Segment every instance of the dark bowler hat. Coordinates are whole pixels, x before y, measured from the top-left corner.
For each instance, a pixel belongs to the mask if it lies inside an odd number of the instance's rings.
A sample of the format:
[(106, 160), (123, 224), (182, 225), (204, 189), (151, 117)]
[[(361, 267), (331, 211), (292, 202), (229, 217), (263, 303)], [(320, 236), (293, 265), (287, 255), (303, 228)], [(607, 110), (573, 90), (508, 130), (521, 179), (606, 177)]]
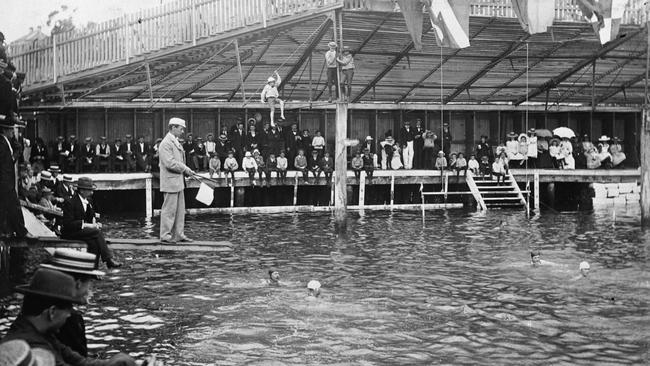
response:
[(86, 177), (80, 177), (77, 182), (76, 185), (77, 189), (94, 190), (98, 187), (93, 183), (93, 182), (92, 178)]
[(75, 282), (73, 277), (62, 272), (50, 269), (42, 268), (37, 270), (28, 285), (22, 285), (15, 288), (18, 293), (36, 295), (77, 304), (83, 304), (84, 300), (77, 296)]
[(40, 268), (46, 268), (56, 270), (73, 275), (73, 276), (79, 274), (90, 276), (97, 279), (101, 279), (106, 273), (98, 270), (97, 270), (95, 265), (96, 261), (96, 255), (68, 248), (60, 248), (55, 250), (53, 257), (49, 263), (45, 264), (41, 264)]

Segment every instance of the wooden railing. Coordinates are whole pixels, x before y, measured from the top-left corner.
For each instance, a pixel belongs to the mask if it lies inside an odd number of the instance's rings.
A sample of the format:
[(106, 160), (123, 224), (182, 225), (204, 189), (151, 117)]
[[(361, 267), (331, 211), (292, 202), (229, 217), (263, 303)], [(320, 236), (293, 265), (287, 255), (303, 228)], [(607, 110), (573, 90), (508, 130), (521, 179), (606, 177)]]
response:
[(134, 58), (175, 46), (195, 44), (199, 40), (242, 27), (262, 24), (266, 27), (267, 21), (283, 17), (314, 11), (342, 3), (343, 0), (178, 0), (173, 2), (104, 22), (90, 28), (78, 29), (58, 34), (39, 41), (8, 46), (8, 52), (18, 70), (26, 73), (25, 86), (37, 86), (43, 83), (56, 83), (58, 78), (97, 67), (117, 63), (128, 63)]
[[(470, 16), (477, 16), (511, 18), (515, 18), (516, 15), (513, 9), (511, 0), (470, 0)], [(348, 10), (355, 10), (390, 11), (397, 10), (396, 1), (392, 0), (345, 0), (344, 8)], [(554, 0), (555, 6), (555, 19), (558, 21), (584, 21), (583, 15), (577, 4), (577, 0)], [(645, 4), (646, 0), (628, 0), (622, 22), (624, 24), (642, 24), (645, 20)]]

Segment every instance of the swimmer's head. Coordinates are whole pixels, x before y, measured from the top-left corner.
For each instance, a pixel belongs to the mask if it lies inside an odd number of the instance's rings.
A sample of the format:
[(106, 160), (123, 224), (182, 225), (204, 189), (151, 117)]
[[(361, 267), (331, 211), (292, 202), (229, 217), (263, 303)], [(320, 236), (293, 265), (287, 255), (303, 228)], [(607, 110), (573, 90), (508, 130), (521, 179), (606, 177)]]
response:
[(590, 268), (590, 266), (588, 262), (584, 261), (580, 263), (579, 268), (580, 271), (582, 275), (586, 277), (589, 272)]
[(268, 271), (270, 281), (276, 283), (278, 283), (280, 279), (279, 271), (272, 269)]
[(540, 251), (538, 250), (534, 250), (530, 252), (531, 260), (531, 264), (536, 265), (537, 265), (541, 264), (541, 260)]
[(319, 281), (315, 280), (310, 280), (307, 286), (308, 290), (308, 295), (311, 296), (317, 297), (320, 295), (320, 291), (321, 285)]

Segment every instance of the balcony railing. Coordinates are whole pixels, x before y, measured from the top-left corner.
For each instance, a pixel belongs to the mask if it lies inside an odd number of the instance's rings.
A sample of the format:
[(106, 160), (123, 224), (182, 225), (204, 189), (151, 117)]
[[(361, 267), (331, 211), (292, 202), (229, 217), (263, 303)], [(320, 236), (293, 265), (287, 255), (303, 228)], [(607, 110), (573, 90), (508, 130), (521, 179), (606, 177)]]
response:
[[(511, 18), (517, 17), (512, 7), (511, 0), (470, 0), (470, 16), (477, 16)], [(577, 0), (554, 0), (555, 8), (555, 17), (556, 21), (564, 21), (575, 22), (584, 21), (583, 15), (577, 4)], [(395, 0), (345, 0), (344, 4), (344, 8), (348, 10), (383, 11), (392, 11), (397, 9)], [(628, 0), (622, 22), (624, 24), (642, 24), (645, 20), (645, 4), (646, 0)]]
[(59, 77), (101, 66), (119, 63), (128, 63), (134, 58), (176, 46), (193, 44), (202, 39), (247, 26), (264, 24), (275, 19), (315, 11), (342, 4), (342, 0), (178, 0), (173, 2), (101, 23), (91, 28), (78, 29), (54, 35), (45, 39), (26, 44), (8, 45), (8, 52), (18, 70), (26, 73), (25, 85), (29, 87), (44, 83), (56, 83)]

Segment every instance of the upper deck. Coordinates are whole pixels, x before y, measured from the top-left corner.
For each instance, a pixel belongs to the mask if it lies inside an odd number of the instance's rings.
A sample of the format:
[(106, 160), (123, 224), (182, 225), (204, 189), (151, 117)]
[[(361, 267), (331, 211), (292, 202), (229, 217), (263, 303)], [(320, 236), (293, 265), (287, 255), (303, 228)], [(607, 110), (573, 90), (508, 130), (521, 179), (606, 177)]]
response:
[[(147, 100), (159, 102), (228, 102), (241, 99), (248, 104), (252, 90), (276, 69), (286, 78), (287, 99), (312, 101), (321, 98), (323, 84), (320, 60), (312, 62), (313, 55), (320, 58), (328, 40), (337, 38), (332, 29), (339, 26), (345, 44), (352, 47), (359, 64), (354, 84), (363, 88), (353, 102), (436, 102), (442, 92), (442, 103), (549, 103), (547, 90), (569, 85), (553, 102), (566, 105), (595, 103), (636, 104), (642, 88), (645, 47), (640, 25), (646, 21), (644, 0), (628, 0), (622, 20), (621, 35), (626, 36), (601, 47), (574, 0), (555, 0), (555, 23), (550, 32), (529, 36), (521, 30), (509, 0), (470, 0), (471, 47), (461, 50), (439, 49), (430, 33), (423, 35), (424, 50), (414, 51), (403, 18), (391, 0), (180, 0), (86, 28), (58, 34), (30, 44), (10, 45), (9, 52), (18, 69), (26, 73), (24, 94), (46, 102), (61, 101), (129, 102)], [(593, 80), (582, 76), (594, 64)], [(344, 12), (338, 20), (333, 12), (340, 9)], [(530, 89), (530, 98), (522, 97)], [(589, 91), (597, 93), (595, 97), (587, 95)]]

